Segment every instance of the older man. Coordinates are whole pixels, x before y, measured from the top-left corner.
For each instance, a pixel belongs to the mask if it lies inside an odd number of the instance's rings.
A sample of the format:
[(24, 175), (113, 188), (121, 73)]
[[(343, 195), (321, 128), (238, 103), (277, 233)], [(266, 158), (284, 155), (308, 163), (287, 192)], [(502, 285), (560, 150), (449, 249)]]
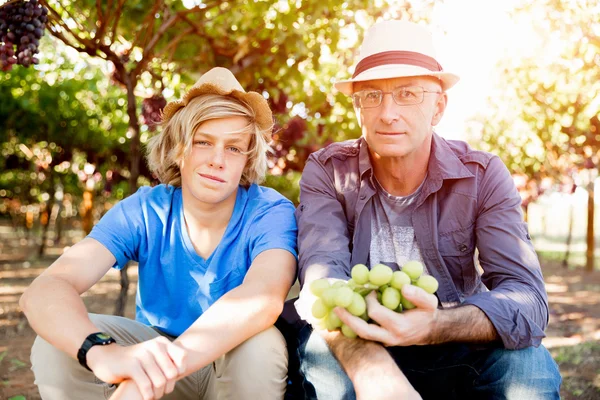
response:
[[(366, 34), (352, 79), (336, 83), (336, 88), (351, 97), (363, 133), (360, 139), (331, 145), (311, 155), (303, 173), (299, 206), (296, 211), (299, 233), (299, 277), (303, 288), (296, 307), (301, 317), (311, 323), (309, 307), (313, 299), (308, 288), (310, 281), (321, 278), (349, 279), (351, 266), (362, 263), (370, 267), (382, 262), (396, 269), (409, 260), (422, 260), (427, 273), (439, 280), (437, 297), (415, 287), (401, 294), (418, 307), (400, 314), (381, 307), (373, 293), (367, 298), (369, 317), (377, 323), (370, 324), (338, 307), (336, 314), (363, 339), (349, 339), (336, 332), (326, 332), (307, 324), (299, 333), (300, 368), (307, 397), (323, 399), (470, 398), (559, 399), (560, 374), (548, 351), (540, 345), (548, 320), (548, 303), (540, 266), (521, 213), (520, 198), (507, 169), (498, 157), (471, 149), (465, 142), (444, 140), (433, 131), (445, 112), (448, 100), (447, 92), (460, 78), (443, 70), (436, 60), (431, 35), (425, 27), (404, 21), (385, 21), (372, 26)], [(475, 267), (474, 256), (477, 249), (480, 269)]]

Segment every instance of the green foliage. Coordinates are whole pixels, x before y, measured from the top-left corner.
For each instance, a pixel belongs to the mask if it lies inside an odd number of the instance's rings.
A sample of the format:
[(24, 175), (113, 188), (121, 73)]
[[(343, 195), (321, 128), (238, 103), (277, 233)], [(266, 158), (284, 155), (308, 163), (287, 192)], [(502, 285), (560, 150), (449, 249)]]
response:
[(263, 184), (265, 186), (271, 187), (279, 192), (291, 201), (296, 205), (299, 203), (299, 195), (300, 191), (299, 186), (299, 181), (301, 177), (301, 173), (291, 170), (282, 175), (267, 175), (266, 180)]
[(34, 69), (17, 68), (0, 76), (0, 178), (0, 199), (18, 199), (25, 204), (46, 202), (54, 192), (59, 181), (68, 193), (80, 194), (82, 190), (81, 172), (86, 163), (93, 163), (97, 169), (123, 169), (127, 162), (125, 149), (127, 125), (122, 112), (123, 92), (108, 83), (105, 74), (98, 66), (71, 59), (65, 47), (44, 39), (41, 46), (42, 64)]
[(600, 145), (600, 124), (598, 120), (600, 113), (600, 82), (598, 78), (600, 74), (600, 41), (594, 33), (600, 29), (600, 5), (596, 2), (573, 2), (565, 0), (544, 0), (515, 11), (516, 16), (528, 13), (540, 35), (541, 41), (538, 51), (524, 59), (507, 59), (499, 66), (500, 80), (497, 93), (489, 98), (489, 111), (479, 119), (485, 149), (499, 154), (511, 170), (537, 179), (546, 176), (560, 180), (565, 175), (572, 175), (577, 168), (597, 168)]

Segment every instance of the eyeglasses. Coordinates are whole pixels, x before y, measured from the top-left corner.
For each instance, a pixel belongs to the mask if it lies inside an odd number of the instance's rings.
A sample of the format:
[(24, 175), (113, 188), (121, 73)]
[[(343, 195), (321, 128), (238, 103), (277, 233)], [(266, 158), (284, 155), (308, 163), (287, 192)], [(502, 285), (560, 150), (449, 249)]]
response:
[(353, 103), (356, 108), (374, 108), (380, 106), (385, 94), (391, 94), (395, 103), (400, 106), (405, 106), (419, 104), (423, 102), (425, 93), (431, 93), (440, 94), (443, 92), (425, 90), (423, 87), (417, 86), (413, 86), (409, 87), (400, 87), (395, 89), (390, 92), (385, 92), (381, 90), (375, 90), (371, 89), (367, 90), (363, 90), (352, 94)]

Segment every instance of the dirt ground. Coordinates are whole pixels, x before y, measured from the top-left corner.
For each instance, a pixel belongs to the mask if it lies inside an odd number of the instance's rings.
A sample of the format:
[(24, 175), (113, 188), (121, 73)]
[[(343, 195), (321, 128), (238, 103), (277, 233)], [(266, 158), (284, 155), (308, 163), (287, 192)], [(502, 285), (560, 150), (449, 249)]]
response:
[[(585, 400), (600, 399), (600, 271), (586, 273), (579, 267), (563, 268), (558, 261), (542, 259), (551, 310), (550, 323), (544, 343), (560, 366), (563, 382), (561, 393), (563, 399), (571, 400), (578, 399)], [(19, 297), (30, 283), (37, 276), (60, 255), (64, 247), (80, 239), (82, 234), (77, 231), (69, 231), (59, 245), (51, 245), (43, 258), (36, 257), (37, 244), (35, 239), (27, 236), (26, 232), (15, 232), (8, 224), (0, 222), (0, 399), (17, 400), (32, 400), (40, 398), (33, 380), (33, 375), (30, 370), (29, 353), (35, 335), (18, 306)], [(119, 273), (112, 270), (83, 297), (89, 312), (112, 314), (115, 302), (119, 289)], [(131, 267), (129, 273), (132, 284), (130, 288), (126, 316), (133, 317), (136, 276), (136, 268)]]

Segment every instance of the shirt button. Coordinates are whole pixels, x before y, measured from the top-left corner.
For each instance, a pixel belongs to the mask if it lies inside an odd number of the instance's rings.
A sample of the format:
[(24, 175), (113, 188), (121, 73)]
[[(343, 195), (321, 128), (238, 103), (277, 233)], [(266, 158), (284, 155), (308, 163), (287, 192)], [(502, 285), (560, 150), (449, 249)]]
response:
[(461, 252), (465, 252), (469, 249), (468, 248), (465, 244), (461, 244), (459, 247), (459, 249)]

